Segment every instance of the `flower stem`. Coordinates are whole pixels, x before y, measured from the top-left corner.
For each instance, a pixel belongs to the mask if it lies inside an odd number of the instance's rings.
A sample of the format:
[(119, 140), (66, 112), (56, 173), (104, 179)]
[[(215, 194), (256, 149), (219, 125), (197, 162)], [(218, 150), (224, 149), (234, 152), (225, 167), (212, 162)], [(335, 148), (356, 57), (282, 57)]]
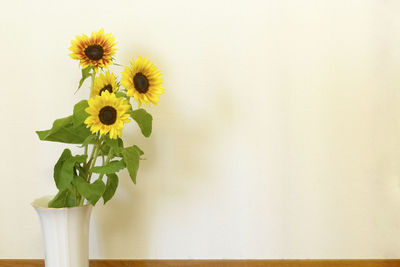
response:
[(91, 178), (92, 174), (93, 173), (89, 170), (93, 168), (96, 162), (96, 160), (100, 151), (100, 147), (101, 147), (100, 143), (97, 143), (95, 147), (93, 148), (94, 152), (94, 155), (92, 159), (91, 158), (91, 163), (88, 170), (89, 173), (87, 182), (90, 183)]
[[(104, 166), (108, 164), (112, 158), (113, 156), (113, 148), (110, 148), (109, 152), (107, 156), (107, 158), (104, 164), (102, 165)], [(104, 173), (102, 173), (101, 175), (100, 173), (99, 179), (102, 179), (104, 175)]]
[[(97, 141), (97, 144), (93, 147), (91, 159), (87, 163), (85, 168), (88, 172), (87, 182), (90, 184), (90, 180), (92, 175), (92, 173), (90, 170), (94, 165), (98, 156), (100, 149), (100, 145)], [(83, 205), (85, 197), (81, 197), (79, 204), (79, 206)]]
[[(87, 175), (86, 179), (89, 184), (92, 175), (92, 172), (89, 171), (94, 165), (96, 161), (101, 146), (101, 142), (99, 142), (99, 136), (97, 133), (96, 143), (93, 147), (90, 158), (89, 158), (87, 162), (83, 164), (83, 167), (86, 171)], [(79, 206), (83, 205), (84, 200), (85, 198), (79, 194), (75, 187), (76, 193), (75, 192), (76, 198), (76, 203), (79, 202)], [(94, 69), (92, 69), (91, 78), (91, 87), (90, 89), (92, 90), (94, 86), (95, 76), (96, 78), (96, 73)], [(88, 145), (85, 145), (84, 150), (84, 155), (88, 155)]]

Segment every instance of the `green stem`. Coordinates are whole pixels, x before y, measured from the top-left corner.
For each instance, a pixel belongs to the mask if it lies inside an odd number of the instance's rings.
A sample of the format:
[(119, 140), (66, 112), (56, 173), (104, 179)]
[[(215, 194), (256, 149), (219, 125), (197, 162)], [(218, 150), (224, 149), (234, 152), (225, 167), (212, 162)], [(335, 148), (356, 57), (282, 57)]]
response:
[[(100, 149), (99, 150), (100, 145), (98, 143), (93, 147), (91, 159), (89, 160), (86, 168), (87, 168), (88, 173), (87, 182), (90, 183), (91, 175), (92, 177), (92, 172), (89, 171), (94, 165)], [(84, 197), (82, 197), (79, 204), (80, 206), (83, 205), (84, 201)]]
[[(84, 164), (83, 168), (85, 169), (88, 174), (86, 178), (87, 182), (91, 183), (90, 182), (91, 177), (92, 173), (89, 170), (92, 168), (96, 161), (96, 159), (100, 150), (100, 146), (99, 137), (97, 134), (96, 143), (93, 147), (92, 152), (91, 150), (91, 155), (88, 161)], [(84, 199), (84, 197), (80, 196), (79, 196), (80, 198), (79, 205), (83, 205)], [(87, 150), (85, 149), (85, 153), (87, 153)], [(86, 148), (88, 146), (84, 147)]]
[(88, 171), (89, 172), (88, 179), (88, 183), (90, 183), (91, 178), (92, 174), (93, 173), (89, 170), (93, 168), (96, 162), (96, 160), (98, 156), (100, 149), (100, 145), (98, 142), (97, 144), (94, 148), (95, 152), (94, 153), (94, 157), (93, 157), (90, 165)]
[[(95, 145), (93, 145), (93, 149), (92, 150), (91, 155), (87, 163), (86, 162), (84, 167), (87, 171), (89, 170), (89, 166), (90, 166), (93, 159), (94, 154), (96, 145)], [(98, 141), (96, 139), (96, 144), (97, 144)]]
[[(92, 168), (95, 163), (100, 149), (99, 136), (98, 134), (97, 136), (96, 143), (93, 147), (90, 158), (88, 160), (83, 166), (86, 170), (88, 174), (87, 179), (88, 183), (90, 183), (90, 181), (92, 174), (89, 170)], [(90, 89), (92, 90), (94, 86), (95, 76), (96, 78), (96, 73), (94, 69), (92, 69), (91, 78), (91, 87)], [(79, 200), (79, 205), (82, 205), (84, 201), (84, 197), (79, 194), (76, 189), (76, 194), (78, 202)], [(87, 144), (84, 148), (84, 155), (88, 155), (88, 146)]]
[(82, 199), (82, 197), (77, 190), (76, 186), (75, 188), (74, 186), (74, 192), (76, 197), (75, 199), (75, 203), (79, 203), (79, 205), (81, 205)]
[[(107, 158), (104, 164), (102, 165), (104, 166), (108, 164), (112, 158), (113, 154), (113, 148), (110, 148), (109, 153), (108, 152)], [(103, 172), (101, 175), (100, 173), (99, 179), (102, 179), (104, 175)]]

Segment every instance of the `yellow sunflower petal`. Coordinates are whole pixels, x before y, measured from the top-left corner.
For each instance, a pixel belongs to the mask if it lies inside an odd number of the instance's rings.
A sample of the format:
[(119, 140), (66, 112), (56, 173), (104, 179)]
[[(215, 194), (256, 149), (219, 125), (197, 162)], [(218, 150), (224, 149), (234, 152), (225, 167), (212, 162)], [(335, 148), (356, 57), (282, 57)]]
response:
[(133, 97), (136, 102), (137, 102), (139, 107), (143, 104), (146, 105), (157, 104), (159, 97), (157, 97), (165, 91), (161, 86), (163, 82), (161, 73), (153, 63), (149, 61), (146, 57), (137, 57), (136, 60), (132, 58), (131, 64), (131, 68), (125, 66), (125, 70), (122, 73), (122, 78), (121, 83), (127, 90), (127, 96)]
[(98, 132), (103, 135), (109, 134), (110, 139), (115, 139), (119, 136), (122, 136), (122, 130), (125, 122), (126, 124), (127, 122), (126, 118), (129, 117), (128, 111), (130, 108), (130, 104), (125, 99), (117, 98), (115, 94), (106, 90), (100, 95), (96, 95), (88, 100), (89, 107), (84, 110), (90, 114), (90, 115), (84, 122), (90, 129), (92, 133)]
[(70, 58), (80, 60), (80, 64), (83, 68), (87, 66), (91, 66), (95, 68), (96, 72), (98, 71), (98, 68), (108, 68), (109, 65), (112, 64), (112, 58), (115, 54), (116, 49), (113, 47), (117, 44), (113, 41), (115, 40), (111, 33), (104, 35), (104, 29), (99, 30), (101, 31), (96, 32), (92, 32), (91, 36), (89, 37), (84, 34), (80, 36), (76, 36), (76, 39), (71, 41), (71, 46), (69, 49), (72, 53), (70, 54)]
[(114, 74), (109, 71), (105, 72), (107, 73), (102, 73), (98, 76), (97, 76), (93, 85), (91, 88), (91, 97), (93, 97), (97, 95), (99, 95), (105, 91), (107, 91), (111, 93), (115, 93), (118, 89), (118, 86), (116, 78)]

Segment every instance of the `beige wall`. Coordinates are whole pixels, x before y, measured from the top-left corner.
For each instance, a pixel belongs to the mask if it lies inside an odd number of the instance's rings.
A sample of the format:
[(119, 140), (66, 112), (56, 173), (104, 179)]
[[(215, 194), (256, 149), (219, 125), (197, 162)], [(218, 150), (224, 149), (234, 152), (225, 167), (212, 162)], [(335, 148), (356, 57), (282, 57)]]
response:
[(76, 35), (101, 28), (114, 33), (119, 43), (118, 63), (128, 64), (132, 56), (148, 56), (164, 73), (166, 91), (158, 106), (150, 109), (154, 117), (154, 130), (151, 139), (142, 138), (133, 123), (124, 131), (127, 144), (138, 144), (146, 153), (147, 161), (142, 161), (136, 186), (132, 185), (126, 172), (122, 172), (117, 195), (107, 206), (98, 205), (93, 212), (91, 234), (91, 258), (400, 258), (400, 134), (399, 130), (400, 76), (400, 3), (394, 0), (326, 1), (182, 1), (48, 1), (4, 1), (0, 10), (1, 91), (0, 118), (1, 169), (0, 188), (0, 258), (41, 258), (43, 253), (39, 220), (29, 203), (36, 197), (56, 192), (52, 177), (52, 168), (64, 145), (40, 142), (33, 131), (48, 128), (53, 120), (69, 114), (74, 103), (88, 95), (87, 88), (73, 95), (80, 74), (76, 62), (68, 57), (69, 42)]

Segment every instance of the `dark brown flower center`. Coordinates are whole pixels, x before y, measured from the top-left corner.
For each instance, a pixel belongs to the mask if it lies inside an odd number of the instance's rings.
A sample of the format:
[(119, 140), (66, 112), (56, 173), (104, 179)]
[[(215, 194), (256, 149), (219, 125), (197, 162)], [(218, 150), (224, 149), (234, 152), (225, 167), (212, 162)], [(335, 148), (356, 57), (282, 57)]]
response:
[(105, 106), (100, 110), (99, 115), (98, 115), (101, 122), (106, 125), (110, 125), (114, 124), (117, 118), (117, 113), (116, 109), (110, 106)]
[(135, 89), (140, 93), (145, 93), (148, 91), (149, 87), (149, 82), (146, 76), (139, 72), (134, 76), (133, 81)]
[(112, 87), (113, 86), (109, 84), (105, 86), (99, 91), (99, 95), (101, 95), (104, 91), (108, 91), (109, 93), (113, 93)]
[(102, 46), (97, 44), (95, 44), (88, 46), (84, 51), (85, 55), (91, 60), (99, 60), (103, 57), (104, 51), (103, 47)]

